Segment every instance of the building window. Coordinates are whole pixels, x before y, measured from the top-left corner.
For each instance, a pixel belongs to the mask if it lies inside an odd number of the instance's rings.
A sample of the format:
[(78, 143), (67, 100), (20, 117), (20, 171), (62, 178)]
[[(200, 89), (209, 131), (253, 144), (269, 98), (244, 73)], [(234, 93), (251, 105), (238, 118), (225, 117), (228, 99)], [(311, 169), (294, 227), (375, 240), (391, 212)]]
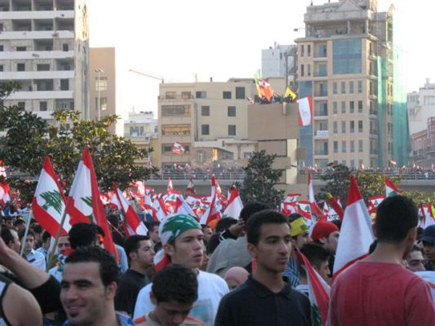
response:
[(209, 131), (209, 126), (208, 124), (204, 124), (202, 125), (201, 126), (201, 134), (204, 135), (209, 135), (210, 129)]
[(360, 74), (362, 71), (362, 58), (361, 39), (355, 39), (351, 40), (333, 40), (333, 74)]
[(346, 83), (347, 82), (343, 81), (341, 83), (341, 94), (346, 94)]
[(358, 112), (361, 113), (363, 112), (363, 102), (362, 101), (358, 101)]
[(107, 91), (107, 77), (99, 77), (101, 78), (96, 78), (96, 91)]
[(2, 65), (0, 65), (0, 72), (3, 72), (4, 70), (4, 66)]
[(60, 90), (64, 91), (69, 90), (69, 80), (67, 79), (61, 79), (60, 82)]
[(354, 133), (355, 129), (355, 121), (350, 121), (350, 133)]
[(359, 153), (363, 153), (363, 146), (364, 148), (363, 144), (363, 140), (359, 140)]
[(182, 99), (191, 99), (192, 97), (191, 92), (181, 92), (181, 95)]
[(342, 141), (342, 153), (346, 153), (347, 151), (346, 145), (346, 141)]
[(326, 64), (322, 64), (320, 66), (319, 64), (318, 70), (319, 68), (318, 73), (319, 71), (319, 77), (326, 77), (327, 75), (327, 66)]
[(355, 151), (355, 143), (352, 139), (350, 142), (350, 153), (354, 153)]
[(18, 102), (17, 105), (20, 109), (25, 110), (25, 102)]
[(347, 161), (346, 160), (342, 160), (342, 165), (347, 166)]
[(363, 161), (361, 158), (359, 161), (359, 167), (362, 168), (363, 166)]
[(352, 94), (354, 93), (354, 81), (350, 81), (349, 84), (349, 93)]
[(196, 94), (196, 98), (200, 99), (201, 98), (207, 98), (207, 92), (205, 91), (197, 91)]
[(311, 64), (307, 64), (307, 76), (311, 76)]
[(16, 49), (17, 52), (24, 52), (28, 49), (24, 46), (17, 46)]
[(335, 121), (333, 123), (333, 130), (334, 134), (337, 134), (338, 132), (338, 123), (339, 122)]
[(355, 167), (355, 160), (350, 160), (350, 166), (353, 170)]
[(50, 69), (50, 65), (48, 64), (37, 64), (37, 71), (49, 71)]
[(350, 101), (350, 113), (354, 113), (355, 108), (354, 104), (356, 103), (354, 101)]
[(232, 106), (228, 107), (228, 117), (236, 117), (236, 108), (235, 106)]
[(252, 156), (252, 152), (245, 152), (243, 157), (245, 158), (243, 159), (250, 159)]
[(358, 122), (358, 131), (359, 133), (363, 133), (363, 121), (361, 120), (359, 121)]
[(166, 125), (162, 125), (161, 129), (162, 133), (162, 136), (173, 136), (177, 137), (184, 136), (190, 136), (191, 132), (191, 128), (189, 124), (170, 124)]
[(69, 51), (69, 45), (67, 44), (63, 44), (62, 47), (63, 51), (65, 52)]
[(338, 103), (334, 101), (333, 104), (333, 114), (338, 114)]
[(305, 56), (304, 55), (304, 45), (301, 45), (301, 57)]
[(346, 133), (346, 121), (342, 121), (342, 133)]
[(201, 106), (201, 116), (210, 116), (210, 107), (208, 106)]
[(191, 114), (191, 106), (189, 105), (177, 105), (173, 106), (162, 106), (162, 116), (165, 117), (176, 117), (174, 116), (189, 117)]
[[(101, 97), (100, 100), (100, 110), (103, 111), (107, 110), (107, 97)], [(98, 108), (98, 100), (99, 102), (98, 96), (97, 98), (95, 98), (96, 103), (95, 107), (97, 112)]]
[(311, 56), (311, 45), (307, 45), (307, 56)]
[(236, 99), (245, 99), (245, 87), (236, 87)]
[(202, 163), (205, 162), (205, 155), (204, 151), (200, 150), (198, 151), (196, 151), (195, 156), (196, 156), (196, 160), (198, 163)]
[(333, 82), (333, 94), (336, 95), (337, 95), (338, 91), (338, 86), (337, 82)]
[(165, 99), (176, 99), (176, 91), (166, 91), (165, 94)]
[(231, 136), (236, 136), (236, 125), (228, 125), (228, 135)]
[(3, 52), (4, 50), (4, 46), (2, 45), (0, 45), (0, 52)]
[(363, 82), (362, 81), (358, 81), (358, 93), (362, 93), (363, 91)]
[(17, 64), (17, 71), (25, 71), (25, 65), (24, 63), (21, 63)]
[(39, 110), (42, 111), (47, 111), (48, 107), (47, 109), (47, 102), (42, 102), (38, 103), (40, 104)]
[(346, 113), (346, 102), (342, 101), (341, 104), (341, 113), (344, 114)]
[(301, 77), (304, 77), (304, 65), (301, 65), (300, 74)]
[(333, 145), (334, 149), (334, 154), (337, 154), (338, 152), (338, 141), (334, 141)]
[(231, 99), (232, 96), (230, 95), (232, 95), (230, 91), (224, 91), (223, 94), (223, 99)]
[(325, 44), (321, 44), (320, 46), (319, 44), (318, 51), (318, 57), (326, 57), (327, 55), (327, 46)]

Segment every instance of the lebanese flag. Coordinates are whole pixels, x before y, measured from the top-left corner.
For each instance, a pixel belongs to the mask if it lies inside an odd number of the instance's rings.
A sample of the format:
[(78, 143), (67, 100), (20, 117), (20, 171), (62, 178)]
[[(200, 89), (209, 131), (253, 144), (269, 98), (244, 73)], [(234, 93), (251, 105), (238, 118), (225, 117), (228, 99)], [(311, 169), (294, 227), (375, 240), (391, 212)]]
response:
[(216, 179), (213, 175), (212, 177), (211, 198), (211, 202), (209, 207), (208, 208), (202, 216), (199, 224), (203, 224), (207, 225), (211, 222), (216, 219), (220, 219), (221, 215), (219, 210), (217, 207), (217, 184)]
[(186, 202), (182, 196), (179, 196), (176, 201), (176, 205), (175, 209), (174, 214), (182, 214), (191, 216), (197, 219), (198, 219), (198, 217), (192, 209)]
[(212, 182), (214, 178), (214, 183), (216, 187), (216, 194), (218, 198), (221, 197), (222, 193), (222, 192), (221, 188), (216, 179), (214, 175), (212, 177)]
[[(66, 206), (66, 199), (58, 181), (58, 177), (55, 173), (49, 158), (50, 157), (46, 156), (43, 165), (39, 179), (32, 202), (32, 210), (35, 218), (43, 228), (47, 230), (52, 237), (56, 238)], [(61, 235), (66, 235), (70, 229), (70, 219), (69, 215), (66, 215), (61, 231)]]
[(10, 187), (8, 183), (4, 184), (0, 183), (0, 205), (4, 206), (9, 202), (11, 201), (10, 196)]
[(318, 221), (327, 221), (327, 219), (322, 212), (315, 199), (314, 194), (313, 185), (311, 175), (311, 173), (308, 173), (308, 197), (311, 207), (312, 222), (312, 227), (314, 227), (315, 223)]
[(390, 197), (399, 195), (403, 194), (401, 192), (393, 182), (387, 177), (385, 179), (385, 183), (386, 197)]
[(237, 220), (239, 219), (240, 213), (243, 208), (243, 204), (238, 191), (236, 187), (234, 187), (231, 193), (231, 195), (226, 208), (224, 212), (223, 211), (223, 216), (227, 217), (231, 217)]
[(139, 198), (143, 198), (143, 197), (145, 194), (145, 186), (144, 182), (140, 181), (136, 182), (137, 183), (131, 182), (130, 185), (129, 190), (132, 195)]
[(172, 150), (173, 153), (179, 155), (183, 155), (185, 152), (185, 148), (183, 144), (179, 142), (175, 142), (173, 145)]
[(292, 203), (297, 202), (299, 196), (301, 196), (301, 194), (287, 194), (287, 196), (285, 200), (284, 199), (284, 203)]
[(311, 204), (307, 201), (298, 201), (297, 205), (298, 209), (297, 213), (298, 213), (304, 216), (311, 224)]
[(310, 96), (297, 100), (298, 106), (299, 104), (299, 126), (307, 126), (312, 124), (313, 118), (313, 100), (312, 96)]
[(299, 265), (306, 271), (308, 288), (309, 294), (309, 298), (311, 306), (311, 316), (313, 325), (326, 325), (329, 304), (330, 294), (330, 287), (317, 272), (312, 266), (308, 259), (299, 251), (297, 249), (295, 252)]
[(170, 214), (169, 213), (166, 209), (165, 204), (162, 198), (156, 198), (153, 203), (153, 219), (156, 221), (161, 221), (166, 217)]
[(336, 253), (334, 267), (334, 279), (345, 269), (357, 261), (366, 257), (370, 246), (374, 240), (374, 237), (372, 231), (372, 222), (354, 176), (350, 176), (350, 185), (347, 205), (345, 210)]
[(431, 203), (426, 203), (428, 204), (421, 204), (420, 207), (420, 211), (422, 215), (423, 219), (420, 223), (420, 225), (419, 226), (424, 229), (429, 226), (434, 225), (435, 225), (435, 221), (433, 212), (433, 208)]
[(342, 207), (339, 201), (335, 199), (332, 195), (328, 193), (327, 196), (329, 203), (332, 208), (338, 216), (341, 221), (342, 221), (344, 216), (344, 212)]
[(192, 179), (190, 179), (186, 189), (186, 194), (191, 195), (195, 195), (195, 193), (194, 184)]
[(377, 196), (375, 197), (371, 197), (368, 199), (369, 209), (369, 213), (371, 214), (376, 213), (377, 208), (380, 204), (385, 198), (384, 196)]
[(173, 190), (173, 186), (171, 178), (168, 178), (167, 191), (167, 193), (171, 193)]
[(70, 224), (73, 225), (79, 223), (91, 223), (93, 222), (103, 228), (105, 234), (104, 243), (104, 248), (115, 256), (118, 261), (119, 258), (118, 253), (112, 239), (112, 235), (110, 230), (102, 203), (100, 197), (97, 180), (89, 148), (86, 145), (80, 162), (67, 200), (66, 210), (70, 217)]

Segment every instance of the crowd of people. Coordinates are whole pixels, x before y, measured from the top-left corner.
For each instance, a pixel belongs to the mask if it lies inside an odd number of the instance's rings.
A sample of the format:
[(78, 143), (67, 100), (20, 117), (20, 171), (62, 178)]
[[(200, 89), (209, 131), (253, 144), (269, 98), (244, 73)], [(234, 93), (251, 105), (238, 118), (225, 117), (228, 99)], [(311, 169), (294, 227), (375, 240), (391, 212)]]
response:
[(237, 166), (233, 164), (227, 166), (222, 164), (218, 164), (213, 167), (192, 167), (187, 163), (183, 165), (174, 163), (171, 167), (163, 167), (161, 171), (161, 175), (163, 179), (171, 178), (176, 179), (202, 179), (207, 180), (211, 179), (213, 175), (219, 179), (233, 179), (237, 176), (243, 178), (244, 173), (243, 167)]
[(326, 325), (413, 325), (424, 326), (435, 325), (435, 306), (428, 281), (435, 273), (435, 225), (418, 230), (418, 212), (416, 206), (404, 196), (393, 196), (385, 199), (379, 206), (373, 228), (376, 240), (367, 250), (367, 256), (351, 265), (337, 275), (333, 270), (335, 256), (340, 237), (341, 221), (318, 221), (311, 229), (303, 216), (296, 213), (286, 216), (260, 203), (246, 203), (238, 219), (223, 218), (213, 228), (200, 224), (194, 216), (175, 214), (161, 221), (147, 222), (148, 234), (126, 236), (118, 226), (118, 217), (114, 214), (108, 216), (118, 254), (116, 258), (103, 248), (105, 233), (99, 225), (81, 223), (73, 225), (68, 232), (55, 239), (34, 220), (26, 221), (18, 215), (2, 217), (0, 247), (0, 325), (68, 325), (81, 326), (106, 325), (209, 325), (322, 325), (315, 310), (306, 269), (301, 266), (298, 256), (302, 254), (315, 270), (321, 281), (332, 286), (330, 296)]

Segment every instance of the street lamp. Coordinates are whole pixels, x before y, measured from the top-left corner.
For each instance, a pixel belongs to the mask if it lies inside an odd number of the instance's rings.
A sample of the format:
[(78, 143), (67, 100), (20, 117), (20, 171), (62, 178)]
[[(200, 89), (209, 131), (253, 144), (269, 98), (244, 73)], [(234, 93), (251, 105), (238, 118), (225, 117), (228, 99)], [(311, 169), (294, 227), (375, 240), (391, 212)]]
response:
[(98, 91), (97, 98), (97, 117), (98, 121), (100, 120), (101, 102), (101, 87), (100, 83), (101, 79), (101, 73), (105, 73), (104, 72), (101, 68), (94, 69), (97, 74), (97, 93)]

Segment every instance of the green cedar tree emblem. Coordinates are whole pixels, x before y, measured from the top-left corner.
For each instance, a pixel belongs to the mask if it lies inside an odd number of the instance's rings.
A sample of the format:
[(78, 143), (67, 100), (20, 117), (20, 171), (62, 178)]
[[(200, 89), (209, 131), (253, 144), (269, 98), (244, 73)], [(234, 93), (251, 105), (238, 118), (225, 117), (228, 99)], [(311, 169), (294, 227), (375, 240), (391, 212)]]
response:
[(41, 207), (45, 210), (48, 211), (50, 207), (51, 207), (56, 210), (57, 213), (60, 214), (62, 213), (63, 201), (63, 200), (59, 191), (53, 190), (54, 191), (49, 191), (45, 192), (40, 195), (45, 201), (45, 204)]

